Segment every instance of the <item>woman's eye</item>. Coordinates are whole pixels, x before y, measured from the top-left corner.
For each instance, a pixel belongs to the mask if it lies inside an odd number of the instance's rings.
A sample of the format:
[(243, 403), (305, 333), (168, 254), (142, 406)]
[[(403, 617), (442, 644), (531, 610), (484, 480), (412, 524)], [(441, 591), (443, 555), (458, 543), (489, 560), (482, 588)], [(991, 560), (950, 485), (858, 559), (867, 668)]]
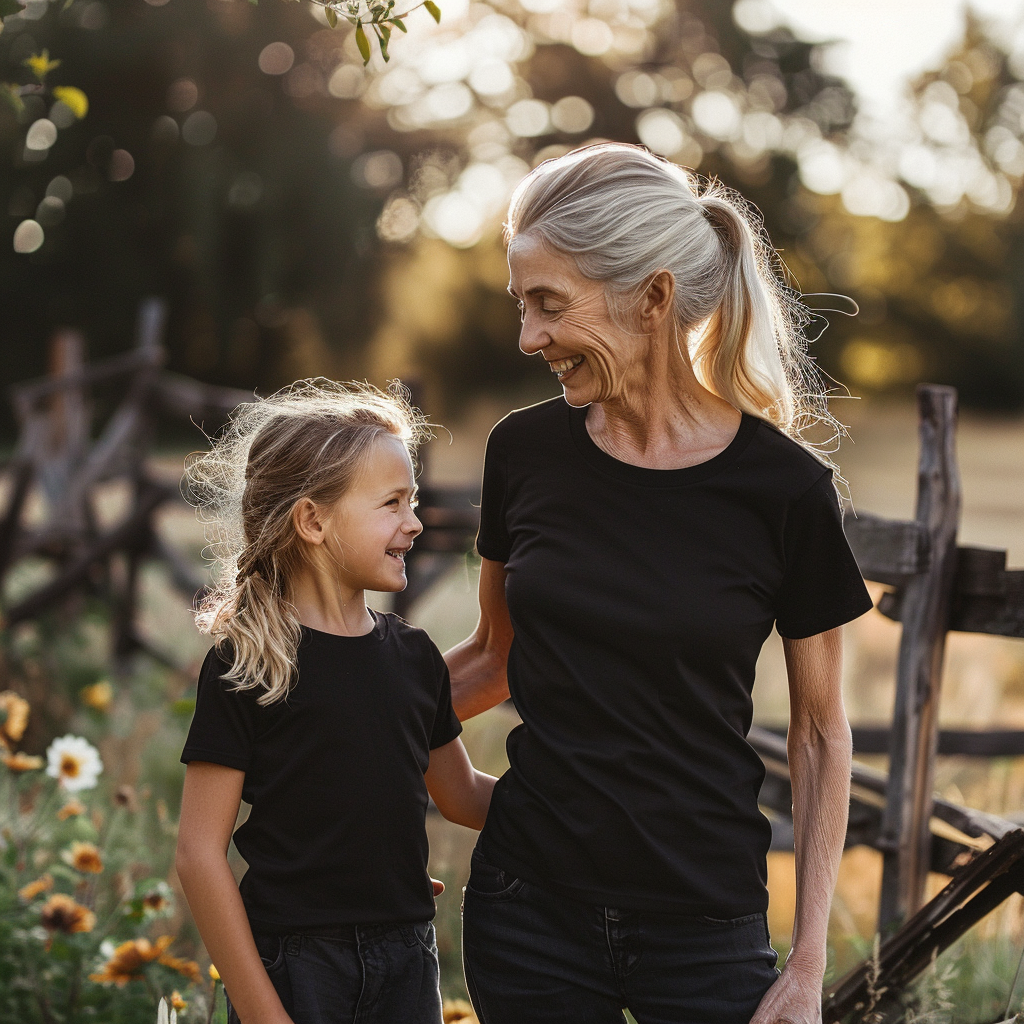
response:
[(410, 507), (414, 510), (418, 508), (420, 503), (418, 499), (413, 499), (410, 503)]
[(521, 322), (525, 320), (525, 306), (522, 301), (518, 301), (517, 304)]

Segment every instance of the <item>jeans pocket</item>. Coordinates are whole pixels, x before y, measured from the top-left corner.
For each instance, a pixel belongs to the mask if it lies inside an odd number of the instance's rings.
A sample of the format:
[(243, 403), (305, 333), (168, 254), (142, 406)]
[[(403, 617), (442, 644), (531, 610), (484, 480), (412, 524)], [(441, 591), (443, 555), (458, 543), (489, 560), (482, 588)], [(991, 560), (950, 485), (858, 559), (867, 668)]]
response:
[(424, 950), (432, 955), (436, 959), (438, 955), (435, 927), (432, 922), (428, 921), (414, 924), (412, 930), (417, 942)]
[(726, 928), (736, 928), (751, 924), (755, 922), (762, 922), (764, 919), (764, 913), (757, 913), (733, 918), (719, 918), (707, 915), (699, 915), (698, 920), (703, 923), (709, 925)]
[(262, 962), (269, 975), (284, 966), (285, 950), (284, 936), (254, 934), (254, 941)]
[(520, 879), (485, 860), (478, 851), (474, 850), (471, 860), (471, 873), (466, 888), (467, 893), (484, 900), (499, 901), (511, 899), (517, 895), (525, 883)]

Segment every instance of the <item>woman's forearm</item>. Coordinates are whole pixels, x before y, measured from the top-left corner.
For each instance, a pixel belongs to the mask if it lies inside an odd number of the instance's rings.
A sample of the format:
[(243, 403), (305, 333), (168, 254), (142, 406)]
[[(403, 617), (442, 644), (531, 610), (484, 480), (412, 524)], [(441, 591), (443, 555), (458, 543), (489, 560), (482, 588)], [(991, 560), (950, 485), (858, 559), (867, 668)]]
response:
[(829, 913), (847, 830), (852, 752), (851, 733), (844, 715), (822, 725), (791, 726), (788, 747), (793, 797), (794, 842), (796, 866), (796, 905), (792, 947), (787, 966), (823, 976), (826, 964), (826, 944)]
[(499, 704), (509, 696), (506, 670), (507, 652), (499, 652), (489, 647), (485, 640), (475, 633), (471, 637), (447, 651), (444, 655), (451, 678), (452, 703), (457, 716), (462, 722)]
[(235, 880), (224, 854), (214, 850), (191, 851), (179, 849), (176, 866), (181, 885), (206, 948), (221, 977), (242, 1024), (291, 1024), (291, 1019), (285, 1010), (261, 961)]

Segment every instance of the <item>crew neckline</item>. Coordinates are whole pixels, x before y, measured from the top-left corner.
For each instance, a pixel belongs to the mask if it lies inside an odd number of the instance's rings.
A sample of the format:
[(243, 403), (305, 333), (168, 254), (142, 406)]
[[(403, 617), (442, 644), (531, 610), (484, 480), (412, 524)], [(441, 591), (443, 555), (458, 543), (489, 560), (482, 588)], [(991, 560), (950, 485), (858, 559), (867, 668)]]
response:
[(586, 462), (596, 469), (622, 482), (646, 486), (673, 487), (707, 480), (733, 463), (744, 451), (760, 423), (760, 419), (741, 411), (741, 422), (731, 442), (719, 453), (706, 461), (689, 466), (672, 469), (659, 469), (638, 466), (621, 461), (603, 450), (591, 437), (586, 426), (587, 407), (567, 407), (571, 434), (578, 450)]
[(381, 641), (385, 639), (388, 631), (388, 620), (386, 615), (368, 607), (369, 613), (375, 622), (373, 628), (365, 634), (353, 635), (344, 635), (320, 630), (300, 622), (300, 630), (305, 634), (313, 638), (326, 638), (331, 641), (356, 642)]

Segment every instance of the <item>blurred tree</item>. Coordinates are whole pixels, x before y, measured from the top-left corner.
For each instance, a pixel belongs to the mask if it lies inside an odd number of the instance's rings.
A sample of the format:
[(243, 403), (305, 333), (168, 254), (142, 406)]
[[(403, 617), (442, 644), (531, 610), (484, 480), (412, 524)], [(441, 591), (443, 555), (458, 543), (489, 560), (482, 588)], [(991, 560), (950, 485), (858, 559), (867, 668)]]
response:
[(809, 142), (840, 138), (855, 114), (851, 96), (838, 80), (822, 72), (814, 49), (777, 24), (764, 0), (596, 0), (588, 5), (537, 0), (449, 1), (440, 27), (419, 10), (387, 66), (376, 54), (365, 71), (351, 26), (329, 29), (321, 7), (225, 0), (82, 0), (65, 10), (57, 0), (30, 0), (0, 34), (0, 72), (10, 80), (29, 75), (23, 60), (45, 47), (62, 59), (52, 83), (79, 85), (92, 103), (86, 119), (67, 125), (48, 149), (26, 150), (25, 131), (51, 111), (43, 99), (0, 113), (0, 160), (11, 169), (0, 181), (11, 236), (22, 220), (37, 219), (46, 238), (31, 255), (0, 245), (0, 299), (4, 304), (5, 361), (0, 373), (9, 381), (42, 371), (50, 331), (66, 323), (83, 328), (94, 356), (126, 348), (138, 300), (153, 292), (170, 298), (172, 366), (213, 382), (270, 389), (304, 375), (420, 375), (444, 385), (430, 390), (434, 409), (483, 383), (511, 387), (533, 368), (516, 356), (517, 319), (506, 296), (496, 233), (510, 189), (533, 162), (598, 137), (638, 142), (739, 187), (763, 210), (768, 230), (801, 280), (818, 259), (793, 247), (810, 222), (806, 206), (794, 202), (796, 155)]

